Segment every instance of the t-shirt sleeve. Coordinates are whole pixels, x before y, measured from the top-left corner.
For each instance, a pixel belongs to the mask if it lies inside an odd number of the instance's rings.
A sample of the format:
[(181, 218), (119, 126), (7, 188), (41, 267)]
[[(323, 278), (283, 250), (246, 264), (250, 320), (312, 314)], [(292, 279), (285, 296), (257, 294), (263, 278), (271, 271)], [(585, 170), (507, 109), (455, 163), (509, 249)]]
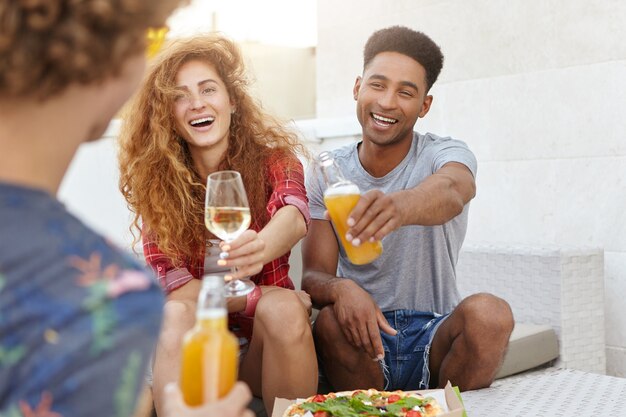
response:
[(434, 155), (432, 172), (434, 173), (447, 163), (452, 162), (458, 162), (468, 167), (474, 177), (476, 177), (477, 171), (477, 160), (472, 152), (465, 143), (459, 140), (448, 138), (444, 138), (438, 145)]
[(324, 220), (324, 213), (326, 209), (323, 199), (323, 195), (324, 187), (321, 170), (317, 164), (311, 163), (307, 169), (306, 180), (306, 185), (309, 201), (309, 207), (312, 219), (319, 220)]
[(304, 179), (304, 171), (301, 163), (293, 154), (282, 158), (277, 157), (272, 159), (269, 164), (269, 173), (272, 190), (267, 207), (268, 214), (272, 217), (279, 209), (288, 205), (295, 206), (301, 213), (307, 226), (310, 222), (310, 215), (307, 196)]

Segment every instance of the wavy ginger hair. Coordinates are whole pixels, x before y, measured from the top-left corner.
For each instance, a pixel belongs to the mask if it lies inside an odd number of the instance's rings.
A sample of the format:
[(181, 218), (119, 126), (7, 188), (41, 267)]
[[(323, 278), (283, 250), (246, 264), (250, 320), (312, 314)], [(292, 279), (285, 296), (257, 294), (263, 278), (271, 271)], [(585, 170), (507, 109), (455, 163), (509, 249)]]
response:
[(307, 154), (295, 133), (284, 127), (279, 121), (265, 113), (259, 103), (250, 96), (243, 58), (236, 44), (220, 34), (198, 36), (178, 41), (171, 45), (159, 56), (145, 79), (126, 116), (120, 137), (119, 161), (121, 174), (119, 187), (135, 215), (130, 228), (137, 243), (138, 238), (134, 231), (141, 233), (140, 219), (144, 230), (156, 238), (161, 251), (178, 265), (182, 262), (181, 255), (193, 259), (203, 250), (206, 236), (204, 213), (205, 180), (195, 171), (187, 143), (177, 132), (173, 110), (177, 73), (183, 64), (197, 60), (213, 65), (225, 85), (236, 110), (231, 119), (228, 148), (219, 166), (220, 170), (235, 170), (240, 172), (247, 192), (254, 225), (259, 229), (270, 220), (266, 208), (269, 195), (266, 168), (268, 159), (285, 158), (287, 169), (298, 163), (296, 153)]

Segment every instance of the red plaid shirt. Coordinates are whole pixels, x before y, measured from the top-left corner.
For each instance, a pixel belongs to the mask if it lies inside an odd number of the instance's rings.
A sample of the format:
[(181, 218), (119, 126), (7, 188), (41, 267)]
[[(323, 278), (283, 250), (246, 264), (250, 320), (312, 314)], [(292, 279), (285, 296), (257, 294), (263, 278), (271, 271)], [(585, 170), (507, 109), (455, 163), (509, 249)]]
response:
[[(267, 212), (270, 218), (281, 208), (287, 205), (293, 205), (299, 209), (308, 227), (310, 216), (304, 181), (304, 172), (301, 164), (294, 155), (289, 162), (291, 166), (287, 168), (285, 159), (275, 159), (269, 162), (267, 168), (267, 175), (271, 193), (268, 198)], [(175, 267), (173, 262), (160, 251), (156, 242), (148, 233), (143, 233), (143, 250), (146, 261), (156, 273), (159, 281), (166, 294), (170, 293), (193, 279), (201, 279), (204, 271), (204, 250), (195, 259), (183, 259), (180, 267)], [(294, 290), (294, 285), (288, 274), (289, 270), (289, 259), (290, 251), (264, 266), (261, 272), (250, 279), (258, 285), (271, 286), (278, 286)], [(253, 222), (252, 229), (258, 231), (266, 224), (258, 225)]]

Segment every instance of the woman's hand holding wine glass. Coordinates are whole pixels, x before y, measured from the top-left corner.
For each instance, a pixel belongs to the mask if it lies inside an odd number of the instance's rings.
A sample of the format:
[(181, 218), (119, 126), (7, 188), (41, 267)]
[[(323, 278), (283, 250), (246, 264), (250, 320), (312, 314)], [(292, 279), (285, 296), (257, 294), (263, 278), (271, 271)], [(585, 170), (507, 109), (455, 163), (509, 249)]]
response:
[[(236, 257), (236, 247), (225, 249), (247, 230), (251, 221), (251, 216), (245, 189), (240, 174), (235, 171), (218, 171), (208, 176), (207, 183), (205, 206), (205, 223), (208, 230), (225, 242), (221, 247), (232, 258)], [(227, 297), (243, 296), (253, 290), (254, 284), (248, 279), (232, 279), (225, 286), (225, 292)], [(235, 277), (237, 273), (233, 265), (231, 276)]]
[(220, 247), (226, 256), (222, 256), (222, 259), (218, 261), (218, 265), (223, 266), (233, 266), (236, 270), (232, 278), (243, 278), (256, 275), (262, 271), (265, 246), (265, 242), (261, 239), (256, 231), (249, 229), (242, 233), (239, 237), (230, 242), (221, 242)]

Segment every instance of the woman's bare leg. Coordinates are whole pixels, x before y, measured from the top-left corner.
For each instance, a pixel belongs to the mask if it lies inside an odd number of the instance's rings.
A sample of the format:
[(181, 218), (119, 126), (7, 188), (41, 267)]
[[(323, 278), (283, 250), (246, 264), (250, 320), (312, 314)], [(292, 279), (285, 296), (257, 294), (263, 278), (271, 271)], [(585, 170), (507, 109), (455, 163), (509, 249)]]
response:
[(275, 397), (290, 398), (304, 398), (316, 393), (318, 378), (318, 369), (308, 312), (294, 291), (278, 289), (265, 293), (260, 299), (256, 310), (253, 333), (248, 352), (242, 362), (240, 372), (240, 379), (248, 383), (254, 395), (263, 397), (268, 416), (272, 413)]

